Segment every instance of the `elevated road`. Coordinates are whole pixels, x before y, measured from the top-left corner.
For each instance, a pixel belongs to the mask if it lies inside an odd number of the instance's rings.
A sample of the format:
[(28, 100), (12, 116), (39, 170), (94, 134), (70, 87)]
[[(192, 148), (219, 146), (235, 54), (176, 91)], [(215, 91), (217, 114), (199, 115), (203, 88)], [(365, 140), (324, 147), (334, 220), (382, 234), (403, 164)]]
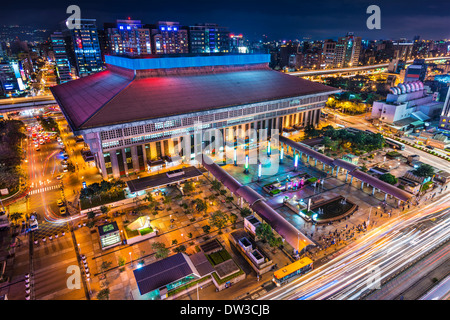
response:
[[(341, 68), (321, 70), (310, 70), (308, 71), (290, 72), (286, 74), (303, 77), (310, 76), (315, 76), (331, 74), (340, 73), (349, 73), (363, 71), (371, 70), (380, 68), (384, 68), (388, 67), (389, 63), (380, 64), (364, 66), (345, 68)], [(438, 57), (434, 58), (426, 58), (425, 61), (432, 61), (445, 59), (446, 60), (450, 59), (450, 57)], [(406, 63), (411, 63), (415, 60), (410, 60)]]
[(15, 111), (32, 107), (38, 107), (53, 104), (57, 104), (53, 96), (54, 95), (45, 95), (41, 96), (29, 97), (14, 98), (4, 99), (0, 99), (0, 113), (2, 112)]
[[(423, 204), (377, 228), (370, 230), (366, 236), (348, 246), (337, 257), (307, 274), (283, 286), (272, 291), (261, 299), (318, 300), (329, 299), (348, 300), (363, 299), (378, 290), (433, 251), (442, 246), (443, 250), (441, 255), (430, 260), (438, 265), (447, 257), (448, 251), (447, 241), (450, 237), (450, 209), (449, 204), (450, 195), (446, 194), (439, 199), (426, 205)], [(411, 285), (415, 283), (414, 277), (405, 280)], [(413, 274), (408, 271), (407, 276)]]

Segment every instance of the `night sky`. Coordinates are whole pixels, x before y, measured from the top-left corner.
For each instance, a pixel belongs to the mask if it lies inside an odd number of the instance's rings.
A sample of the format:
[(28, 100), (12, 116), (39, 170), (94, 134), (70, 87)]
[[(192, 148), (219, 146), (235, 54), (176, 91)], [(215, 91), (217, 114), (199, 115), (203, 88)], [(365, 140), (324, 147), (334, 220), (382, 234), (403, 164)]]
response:
[[(251, 40), (260, 40), (264, 34), (271, 40), (292, 40), (307, 37), (319, 40), (344, 36), (349, 30), (366, 39), (391, 39), (406, 38), (411, 39), (416, 35), (420, 35), (422, 39), (439, 39), (450, 38), (450, 0), (394, 0), (386, 1), (364, 0), (355, 1), (341, 0), (312, 0), (308, 1), (300, 0), (243, 0), (239, 1), (201, 0), (159, 0), (135, 1), (131, 0), (89, 1), (73, 0), (69, 1), (27, 0), (16, 1), (8, 0), (2, 2), (0, 13), (0, 24), (18, 24), (55, 29), (58, 23), (67, 18), (66, 9), (70, 4), (77, 4), (81, 9), (81, 18), (97, 18), (97, 25), (102, 27), (104, 22), (112, 22), (129, 17), (142, 20), (143, 23), (154, 23), (159, 20), (179, 21), (181, 25), (192, 25), (196, 23), (209, 22), (228, 27), (231, 32), (242, 34)], [(375, 4), (381, 7), (381, 30), (367, 30), (366, 21), (369, 16), (365, 11), (370, 4)]]

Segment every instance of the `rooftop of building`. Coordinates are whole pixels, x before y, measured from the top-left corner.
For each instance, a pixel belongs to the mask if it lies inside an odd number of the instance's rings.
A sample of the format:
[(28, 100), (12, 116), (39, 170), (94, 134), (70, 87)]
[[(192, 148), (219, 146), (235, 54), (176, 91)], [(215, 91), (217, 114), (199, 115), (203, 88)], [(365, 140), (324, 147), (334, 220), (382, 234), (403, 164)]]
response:
[(128, 123), (189, 113), (204, 111), (294, 97), (338, 91), (337, 89), (271, 70), (268, 66), (269, 55), (213, 55), (211, 56), (191, 56), (148, 58), (106, 57), (108, 69), (98, 73), (62, 84), (51, 88), (52, 92), (73, 131), (117, 124)]

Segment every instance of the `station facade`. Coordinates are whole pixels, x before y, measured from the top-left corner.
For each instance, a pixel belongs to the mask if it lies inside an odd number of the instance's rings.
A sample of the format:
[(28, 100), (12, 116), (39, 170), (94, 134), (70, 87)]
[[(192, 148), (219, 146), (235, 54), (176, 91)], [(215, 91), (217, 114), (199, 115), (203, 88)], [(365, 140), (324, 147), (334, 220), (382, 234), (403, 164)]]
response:
[[(52, 91), (74, 134), (83, 136), (95, 156), (96, 164), (104, 178), (126, 176), (145, 171), (156, 171), (164, 167), (174, 166), (183, 161), (189, 164), (196, 154), (183, 152), (181, 146), (188, 138), (194, 151), (194, 131), (215, 129), (222, 133), (224, 148), (238, 144), (249, 143), (246, 132), (251, 129), (257, 130), (267, 129), (269, 137), (272, 130), (296, 130), (318, 124), (321, 111), (330, 94), (337, 93), (337, 89), (271, 70), (268, 66), (270, 55), (260, 54), (256, 55), (204, 55), (154, 56), (142, 58), (106, 56), (107, 70), (99, 73), (54, 87)], [(239, 132), (236, 140), (234, 132)]]

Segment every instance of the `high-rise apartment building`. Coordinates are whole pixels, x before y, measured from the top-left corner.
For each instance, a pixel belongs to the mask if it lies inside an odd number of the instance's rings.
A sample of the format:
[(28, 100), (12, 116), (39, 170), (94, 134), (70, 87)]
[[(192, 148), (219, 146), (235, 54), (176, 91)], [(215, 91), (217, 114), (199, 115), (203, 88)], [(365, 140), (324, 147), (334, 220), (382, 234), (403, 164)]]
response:
[(55, 61), (56, 69), (60, 84), (72, 80), (71, 69), (68, 56), (66, 50), (66, 44), (62, 32), (55, 32), (50, 36), (51, 40), (51, 44), (53, 51)]
[(322, 52), (322, 59), (323, 67), (326, 68), (330, 68), (334, 67), (336, 52), (336, 41), (329, 39), (324, 41)]
[(121, 55), (119, 54), (124, 54), (132, 56), (151, 54), (151, 40), (150, 31), (148, 28), (144, 28), (140, 20), (117, 20), (114, 27), (105, 28), (105, 30), (108, 42), (110, 54)]
[(335, 67), (349, 67), (358, 65), (361, 48), (361, 37), (354, 37), (353, 33), (349, 33), (344, 37), (340, 37), (336, 45)]
[(152, 51), (155, 54), (168, 54), (185, 53), (189, 53), (188, 29), (180, 26), (179, 22), (159, 21), (156, 25), (152, 26), (151, 25)]
[(78, 76), (82, 77), (102, 70), (103, 64), (99, 42), (97, 28), (95, 19), (80, 19), (80, 28), (69, 29), (64, 22), (62, 26), (62, 31), (67, 47), (67, 51), (71, 65), (75, 66)]
[(221, 27), (216, 24), (205, 23), (203, 24), (198, 24), (189, 27), (189, 49), (191, 53), (226, 53), (230, 52), (230, 33), (226, 27)]

